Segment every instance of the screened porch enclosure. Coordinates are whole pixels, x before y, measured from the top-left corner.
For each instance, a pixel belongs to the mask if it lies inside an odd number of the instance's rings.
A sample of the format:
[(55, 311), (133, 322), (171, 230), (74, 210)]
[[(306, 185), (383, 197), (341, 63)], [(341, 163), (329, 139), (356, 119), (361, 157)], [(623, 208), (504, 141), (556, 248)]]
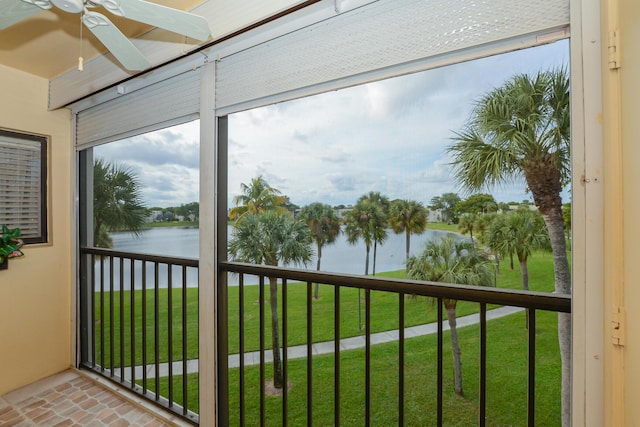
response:
[[(206, 425), (372, 425), (431, 425), (560, 424), (561, 369), (556, 320), (572, 313), (571, 295), (555, 294), (551, 255), (541, 250), (532, 256), (531, 292), (521, 291), (517, 269), (509, 272), (506, 258), (491, 286), (481, 288), (408, 279), (403, 236), (387, 228), (388, 240), (368, 249), (365, 269), (365, 242), (348, 242), (344, 233), (342, 252), (329, 246), (302, 263), (244, 263), (229, 254), (238, 229), (230, 217), (244, 186), (260, 176), (281, 193), (293, 218), (313, 202), (325, 203), (344, 216), (367, 192), (378, 192), (392, 200), (417, 200), (426, 207), (434, 197), (456, 191), (445, 151), (453, 135), (463, 128), (480, 96), (516, 74), (569, 68), (569, 1), (548, 0), (535, 4), (517, 0), (486, 3), (398, 1), (390, 0), (333, 8), (330, 17), (300, 14), (287, 18), (296, 29), (276, 35), (252, 29), (250, 45), (233, 39), (208, 47), (205, 56), (216, 61), (185, 58), (146, 78), (123, 83), (128, 89), (110, 88), (73, 106), (78, 167), (78, 277), (80, 366), (106, 377), (192, 423)], [(138, 240), (122, 225), (104, 229), (97, 223), (96, 166), (100, 158), (109, 164), (128, 165), (139, 179), (148, 220), (171, 223), (167, 210), (196, 202), (200, 207), (187, 230), (174, 235), (143, 226)], [(446, 304), (456, 300), (464, 389), (461, 397), (454, 392), (451, 316)], [(494, 202), (532, 202), (523, 179), (503, 189)], [(432, 238), (413, 236), (406, 256), (416, 256)], [(137, 246), (157, 234), (157, 250)], [(285, 387), (269, 388), (277, 369)], [(186, 138), (195, 143), (187, 154), (177, 148)], [(568, 187), (561, 196), (570, 202)], [(112, 246), (102, 243), (102, 231)], [(321, 297), (314, 297), (316, 283)]]

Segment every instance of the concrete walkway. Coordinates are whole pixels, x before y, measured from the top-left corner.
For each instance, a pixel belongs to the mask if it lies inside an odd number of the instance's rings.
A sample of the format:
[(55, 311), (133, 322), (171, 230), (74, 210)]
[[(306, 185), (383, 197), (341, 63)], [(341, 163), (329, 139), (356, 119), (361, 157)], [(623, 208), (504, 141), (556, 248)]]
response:
[[(432, 323), (405, 328), (405, 338), (412, 338), (437, 333), (437, 323)], [(371, 345), (381, 344), (399, 340), (399, 330), (392, 330), (383, 332), (371, 334)], [(340, 351), (346, 351), (365, 347), (365, 336), (359, 336), (340, 340)], [(486, 316), (487, 320), (496, 319), (522, 311), (522, 308), (514, 307), (502, 307), (487, 311)], [(334, 341), (313, 343), (312, 348), (313, 355), (333, 354), (335, 345)], [(288, 347), (288, 360), (307, 358), (307, 348), (306, 344), (297, 346)], [(457, 324), (458, 328), (477, 324), (479, 320), (479, 313), (457, 318)], [(260, 351), (245, 353), (244, 358), (245, 366), (256, 365), (260, 363)], [(198, 359), (187, 361), (187, 373), (198, 373)], [(239, 354), (229, 355), (228, 368), (239, 368)], [(159, 376), (164, 377), (169, 375), (169, 363), (160, 363), (159, 368)], [(183, 371), (183, 365), (181, 361), (173, 363), (173, 375), (180, 375)], [(147, 378), (155, 378), (156, 372), (156, 365), (147, 365)], [(143, 366), (135, 366), (135, 379), (143, 378)], [(264, 355), (265, 363), (273, 361), (272, 350), (267, 350)], [(131, 368), (125, 368), (125, 378), (131, 378)], [(450, 330), (447, 321), (443, 325), (443, 330)], [(114, 373), (119, 376), (119, 369)]]

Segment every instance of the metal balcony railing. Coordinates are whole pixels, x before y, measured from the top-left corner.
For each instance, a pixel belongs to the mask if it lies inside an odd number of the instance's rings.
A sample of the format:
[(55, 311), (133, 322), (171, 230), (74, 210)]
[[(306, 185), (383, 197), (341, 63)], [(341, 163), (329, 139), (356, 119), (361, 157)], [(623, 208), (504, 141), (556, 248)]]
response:
[(198, 415), (189, 405), (190, 397), (188, 372), (197, 370), (197, 354), (190, 354), (190, 349), (197, 349), (197, 293), (187, 293), (190, 287), (197, 288), (198, 270), (198, 260), (137, 254), (97, 248), (81, 248), (81, 355), (82, 367), (93, 371), (125, 387), (193, 423), (198, 423)]
[[(413, 295), (433, 298), (436, 303), (435, 336), (437, 345), (434, 375), (436, 379), (434, 425), (444, 425), (445, 388), (444, 338), (446, 330), (443, 300), (450, 299), (478, 303), (478, 362), (477, 425), (485, 426), (487, 418), (487, 382), (492, 372), (487, 370), (487, 306), (521, 307), (528, 312), (527, 347), (527, 396), (526, 423), (535, 426), (536, 408), (536, 314), (542, 311), (571, 313), (570, 296), (511, 290), (330, 273), (229, 262), (220, 262), (218, 272), (218, 310), (219, 330), (208, 335), (218, 343), (218, 425), (294, 425), (289, 416), (293, 404), (304, 406), (304, 424), (311, 426), (320, 423), (347, 425), (354, 420), (347, 420), (341, 403), (344, 391), (341, 385), (351, 376), (342, 356), (346, 355), (340, 294), (360, 289), (364, 295), (363, 335), (357, 338), (362, 340), (363, 366), (357, 373), (362, 379), (362, 416), (355, 425), (376, 425), (374, 395), (393, 393), (387, 397), (397, 399), (396, 419), (398, 425), (410, 424), (408, 407), (414, 406), (406, 380), (412, 340), (405, 316), (407, 296)], [(188, 288), (197, 287), (198, 260), (145, 255), (93, 248), (81, 248), (80, 318), (82, 367), (102, 375), (195, 424), (199, 423), (196, 381), (208, 381), (197, 376), (198, 308), (197, 292)], [(305, 361), (304, 383), (304, 402), (292, 399), (287, 386), (283, 387), (280, 400), (269, 398), (265, 392), (271, 352), (265, 333), (269, 328), (265, 290), (269, 278), (278, 278), (281, 337), (280, 351), (284, 384), (288, 384), (290, 367), (299, 360)], [(375, 374), (375, 340), (371, 325), (375, 320), (371, 295), (378, 292), (390, 293), (397, 299), (397, 333), (393, 334), (396, 384), (388, 391), (374, 390), (371, 379)], [(313, 283), (322, 283), (333, 299), (332, 346), (329, 356), (318, 356), (313, 350), (319, 339), (315, 336), (312, 291)], [(318, 412), (314, 391), (320, 373), (325, 374), (329, 369), (333, 384), (330, 396), (322, 396), (332, 402), (330, 419)], [(253, 307), (253, 301), (247, 298), (258, 293), (258, 332), (247, 327), (247, 320), (251, 315), (245, 307)], [(302, 308), (291, 303), (289, 295), (294, 287), (304, 287)], [(290, 330), (302, 329), (303, 342), (289, 342)], [(249, 392), (252, 370), (256, 371), (259, 392)], [(229, 311), (229, 289), (238, 294), (237, 307)], [(303, 322), (290, 324), (293, 311), (302, 312)], [(331, 367), (319, 366), (317, 357), (332, 358)], [(259, 334), (257, 348), (249, 348), (245, 343)], [(237, 278), (237, 285), (226, 286), (230, 274)], [(276, 420), (269, 409), (278, 406)], [(229, 352), (231, 339), (238, 345)], [(247, 291), (251, 285), (258, 285), (257, 290)], [(230, 335), (230, 325), (238, 332)]]
[[(563, 313), (571, 313), (571, 297), (565, 295), (414, 281), (317, 272), (231, 262), (224, 262), (219, 265), (221, 283), (232, 273), (238, 275), (238, 318), (230, 318), (226, 293), (220, 297), (219, 318), (220, 325), (238, 322), (238, 337), (229, 337), (227, 328), (218, 331), (219, 359), (219, 425), (230, 425), (230, 414), (237, 414), (237, 425), (289, 425), (288, 366), (290, 362), (288, 336), (288, 312), (294, 308), (288, 305), (288, 289), (293, 281), (306, 284), (306, 356), (306, 426), (318, 425), (314, 415), (314, 355), (312, 283), (320, 283), (333, 288), (334, 308), (333, 337), (333, 396), (323, 396), (333, 402), (333, 414), (332, 425), (346, 425), (350, 422), (341, 418), (341, 376), (345, 375), (341, 367), (341, 292), (348, 288), (363, 289), (365, 298), (364, 313), (364, 411), (363, 419), (353, 425), (369, 425), (373, 423), (371, 376), (372, 371), (371, 292), (378, 291), (396, 294), (398, 307), (397, 356), (397, 425), (405, 425), (406, 401), (405, 371), (406, 345), (408, 338), (405, 334), (405, 296), (414, 295), (434, 298), (437, 302), (437, 395), (435, 425), (443, 426), (443, 345), (444, 325), (443, 300), (452, 299), (479, 303), (479, 336), (478, 425), (484, 426), (486, 422), (487, 388), (487, 317), (487, 304), (524, 308), (528, 313), (527, 398), (526, 418), (529, 426), (535, 425), (536, 381), (536, 313), (542, 310)], [(266, 345), (264, 331), (269, 327), (265, 318), (265, 284), (268, 278), (277, 278), (279, 282), (281, 305), (281, 348), (283, 383), (279, 414), (281, 420), (268, 419), (266, 407), (274, 404), (265, 396), (266, 368), (271, 364), (266, 358), (270, 347)], [(258, 417), (248, 421), (249, 404), (244, 397), (248, 394), (245, 342), (247, 338), (245, 329), (246, 283), (260, 284), (259, 291), (259, 392)], [(237, 383), (229, 383), (228, 344), (231, 338), (238, 340), (239, 356)], [(229, 396), (230, 387), (239, 395), (237, 406), (230, 407)], [(223, 292), (229, 289), (222, 285)]]

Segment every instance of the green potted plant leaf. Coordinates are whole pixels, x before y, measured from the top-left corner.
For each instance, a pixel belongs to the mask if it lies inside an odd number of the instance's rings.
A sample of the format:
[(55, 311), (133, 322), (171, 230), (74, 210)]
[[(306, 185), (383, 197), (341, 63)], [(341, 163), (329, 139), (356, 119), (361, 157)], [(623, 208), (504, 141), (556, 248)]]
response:
[(21, 233), (19, 228), (9, 229), (6, 225), (2, 225), (2, 233), (0, 239), (0, 270), (8, 268), (8, 259), (22, 256), (25, 254), (19, 249), (23, 246), (23, 242), (20, 238)]

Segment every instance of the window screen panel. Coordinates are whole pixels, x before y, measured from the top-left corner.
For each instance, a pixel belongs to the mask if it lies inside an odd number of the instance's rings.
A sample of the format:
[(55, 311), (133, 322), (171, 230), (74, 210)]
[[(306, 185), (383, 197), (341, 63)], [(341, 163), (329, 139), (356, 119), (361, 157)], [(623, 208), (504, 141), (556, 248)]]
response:
[(381, 0), (221, 59), (218, 64), (216, 76), (216, 108), (222, 108), (287, 92), (420, 60), (529, 34), (534, 34), (565, 27), (569, 25), (569, 0)]
[(6, 225), (10, 228), (20, 228), (21, 236), (26, 243), (41, 243), (47, 241), (46, 165), (47, 147), (47, 141), (45, 137), (0, 130), (0, 224)]

